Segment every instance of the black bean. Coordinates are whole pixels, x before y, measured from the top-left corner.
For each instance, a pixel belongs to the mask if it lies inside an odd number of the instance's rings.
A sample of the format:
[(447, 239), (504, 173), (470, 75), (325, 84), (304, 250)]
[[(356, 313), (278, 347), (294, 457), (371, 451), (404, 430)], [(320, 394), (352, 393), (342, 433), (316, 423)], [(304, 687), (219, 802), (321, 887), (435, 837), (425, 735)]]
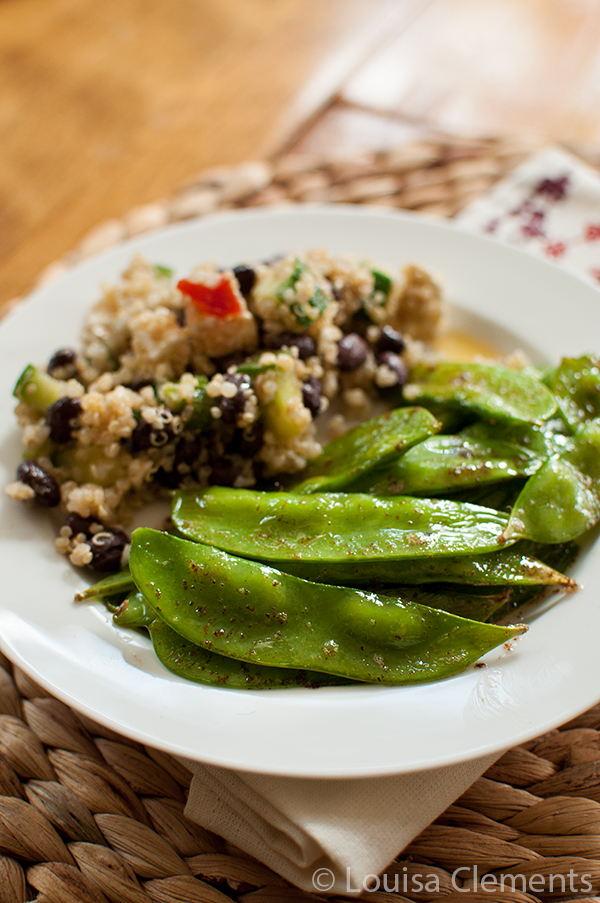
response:
[(217, 485), (229, 486), (233, 486), (235, 480), (239, 473), (239, 468), (237, 468), (231, 460), (223, 457), (212, 462), (211, 467), (211, 475), (210, 482)]
[(130, 541), (128, 536), (122, 531), (118, 529), (114, 529), (109, 531), (103, 531), (92, 536), (90, 543), (92, 554), (92, 560), (90, 566), (95, 570), (103, 572), (108, 571), (115, 571), (120, 569), (123, 552), (126, 546)]
[(64, 524), (71, 529), (73, 537), (81, 533), (86, 535), (88, 537), (92, 535), (91, 530), (92, 525), (99, 523), (98, 519), (91, 517), (87, 517), (85, 518), (75, 513), (69, 513)]
[(145, 451), (151, 448), (161, 448), (173, 439), (173, 434), (168, 425), (158, 428), (149, 423), (143, 417), (136, 425), (131, 435), (130, 447), (133, 452)]
[(405, 349), (405, 343), (400, 333), (388, 325), (382, 327), (381, 334), (375, 344), (375, 349), (378, 354), (386, 352), (393, 352), (397, 354), (402, 354)]
[(186, 308), (181, 307), (175, 311), (175, 315), (176, 321), (179, 327), (182, 328), (186, 327), (187, 317)]
[(174, 464), (175, 469), (180, 464), (184, 464), (190, 466), (194, 464), (197, 460), (201, 450), (200, 444), (196, 439), (182, 438), (176, 444)]
[(349, 372), (357, 369), (365, 363), (368, 352), (368, 346), (366, 342), (362, 337), (355, 333), (350, 333), (342, 338), (338, 344), (338, 351), (337, 364), (339, 369), (343, 372)]
[(47, 370), (50, 375), (54, 375), (56, 371), (60, 370), (61, 378), (70, 378), (75, 375), (77, 371), (75, 362), (76, 358), (75, 351), (69, 348), (63, 348), (55, 352), (49, 361)]
[(238, 283), (240, 291), (243, 296), (247, 297), (254, 286), (256, 278), (256, 273), (252, 267), (245, 265), (239, 265), (232, 269)]
[(240, 440), (237, 444), (237, 450), (243, 457), (251, 458), (259, 452), (263, 444), (263, 430), (260, 423), (257, 423), (252, 426), (242, 431)]
[(397, 354), (390, 351), (386, 351), (378, 355), (376, 362), (378, 366), (385, 366), (395, 374), (397, 379), (395, 386), (402, 386), (407, 382), (408, 376), (408, 369), (403, 359)]
[(272, 349), (279, 349), (284, 346), (291, 347), (296, 347), (298, 350), (298, 355), (301, 360), (306, 360), (317, 353), (317, 346), (313, 337), (305, 333), (299, 333), (285, 332), (268, 339), (268, 347)]
[(72, 437), (74, 427), (74, 422), (81, 412), (81, 403), (79, 399), (75, 398), (64, 397), (59, 399), (48, 408), (46, 415), (46, 422), (50, 429), (50, 439), (57, 444), (63, 444), (69, 442)]
[(314, 418), (319, 414), (321, 405), (322, 393), (322, 385), (319, 379), (315, 377), (311, 377), (303, 383), (302, 390), (303, 402), (304, 406), (309, 409)]
[(60, 490), (54, 478), (36, 461), (32, 459), (25, 459), (19, 466), (17, 470), (17, 480), (30, 487), (34, 490), (35, 495), (33, 500), (39, 506), (48, 508), (57, 506), (60, 501)]
[(218, 400), (218, 406), (222, 414), (222, 419), (224, 423), (233, 424), (243, 411), (246, 401), (246, 390), (250, 388), (251, 384), (251, 380), (247, 374), (235, 373), (227, 376), (226, 381), (234, 384), (238, 388), (236, 393), (232, 398), (220, 396)]
[(175, 468), (169, 471), (160, 466), (154, 474), (154, 479), (161, 485), (169, 489), (174, 489), (178, 487), (183, 477)]

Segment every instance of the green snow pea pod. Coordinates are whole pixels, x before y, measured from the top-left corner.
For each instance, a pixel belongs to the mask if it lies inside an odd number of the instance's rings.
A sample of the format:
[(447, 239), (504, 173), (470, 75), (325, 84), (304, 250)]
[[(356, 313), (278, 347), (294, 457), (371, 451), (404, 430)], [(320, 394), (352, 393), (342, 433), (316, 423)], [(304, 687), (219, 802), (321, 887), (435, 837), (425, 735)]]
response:
[(581, 423), (600, 416), (600, 361), (597, 356), (587, 355), (576, 359), (565, 358), (561, 361), (552, 378), (551, 387), (557, 397), (559, 408), (566, 422), (574, 432)]
[(562, 418), (554, 417), (540, 424), (508, 423), (489, 423), (485, 421), (479, 421), (463, 429), (460, 434), (462, 437), (482, 442), (502, 441), (514, 444), (540, 459), (544, 459), (560, 451), (567, 444), (570, 434)]
[(339, 585), (370, 586), (392, 584), (412, 584), (445, 583), (484, 586), (509, 585), (543, 585), (572, 586), (572, 580), (543, 562), (524, 549), (522, 542), (495, 552), (470, 556), (434, 556), (411, 559), (396, 560), (331, 562), (309, 561), (280, 561), (272, 564), (283, 571), (308, 580)]
[(529, 479), (515, 502), (505, 534), (506, 538), (523, 537), (539, 542), (552, 543), (569, 542), (591, 527), (600, 519), (600, 419), (594, 419), (581, 426), (561, 453), (550, 457), (540, 470)]
[(254, 562), (240, 559), (206, 545), (182, 540), (157, 531), (141, 528), (133, 533), (130, 564), (135, 583), (162, 620), (193, 643), (231, 658), (260, 665), (310, 669), (362, 681), (394, 684), (419, 682), (451, 676), (503, 642), (524, 632), (525, 627), (500, 627), (469, 620), (397, 598), (385, 600), (370, 592), (307, 582)]
[(502, 535), (508, 523), (507, 516), (491, 509), (440, 499), (417, 499), (405, 496), (381, 498), (359, 493), (322, 493), (306, 496), (293, 493), (265, 492), (224, 487), (213, 487), (205, 490), (187, 490), (176, 492), (173, 498), (172, 519), (178, 531), (188, 538), (209, 544), (240, 556), (273, 563), (286, 561), (341, 562), (348, 564), (358, 561), (384, 561), (435, 556), (470, 555), (497, 550), (506, 544)]
[(125, 569), (103, 579), (81, 591), (75, 595), (75, 601), (82, 601), (92, 598), (104, 598), (128, 593), (135, 588), (129, 569)]
[(452, 362), (442, 362), (434, 365), (419, 364), (413, 370), (403, 392), (405, 400), (412, 403), (428, 405), (428, 403), (442, 404), (471, 411), (484, 419), (538, 423), (550, 418), (556, 409), (556, 399), (541, 381), (528, 373), (495, 364)]
[(153, 610), (149, 609), (142, 594), (138, 592), (134, 592), (129, 594), (119, 607), (113, 614), (113, 621), (117, 626), (124, 627), (149, 627), (151, 621), (155, 619), (155, 615)]
[(339, 676), (305, 670), (264, 666), (240, 661), (217, 654), (185, 639), (158, 617), (148, 627), (155, 652), (160, 661), (172, 672), (186, 679), (201, 683), (236, 689), (273, 689), (293, 687), (302, 687), (313, 688), (346, 684), (351, 682)]
[[(429, 591), (410, 586), (395, 587), (396, 592), (403, 600), (445, 611), (463, 618), (485, 622), (491, 619), (494, 613), (505, 606), (511, 594), (510, 588), (504, 588), (491, 594), (485, 593), (448, 592), (443, 590)], [(393, 598), (394, 594), (393, 588), (389, 588), (379, 595)]]
[[(511, 587), (509, 596), (505, 604), (495, 612), (491, 620), (495, 621), (510, 616), (525, 604), (535, 601), (539, 598), (544, 599), (549, 595), (561, 591), (570, 592), (577, 589), (577, 583), (571, 579), (568, 584), (563, 586), (558, 585), (542, 587), (528, 586), (524, 585)], [(575, 561), (580, 550), (576, 543), (571, 542), (544, 546), (544, 554), (547, 564), (562, 571), (570, 567)]]
[(263, 667), (236, 661), (199, 647), (180, 636), (156, 615), (154, 609), (147, 605), (142, 594), (138, 592), (129, 596), (113, 615), (113, 622), (120, 627), (146, 628), (150, 635), (157, 657), (169, 670), (187, 679), (203, 683), (236, 688), (273, 688), (295, 686), (314, 687), (346, 683), (345, 679), (310, 671)]
[(399, 493), (409, 495), (430, 495), (458, 490), (487, 483), (493, 483), (524, 475), (529, 476), (540, 467), (542, 460), (527, 450), (513, 443), (497, 440), (480, 441), (463, 436), (442, 435), (432, 437), (416, 445), (399, 458), (360, 477), (349, 486), (350, 490), (383, 495)]
[(325, 446), (322, 452), (301, 474), (301, 479), (288, 484), (289, 491), (305, 494), (323, 491), (339, 491), (351, 484), (358, 476), (393, 460), (417, 443), (439, 431), (441, 424), (425, 408), (415, 407), (392, 410), (361, 424)]

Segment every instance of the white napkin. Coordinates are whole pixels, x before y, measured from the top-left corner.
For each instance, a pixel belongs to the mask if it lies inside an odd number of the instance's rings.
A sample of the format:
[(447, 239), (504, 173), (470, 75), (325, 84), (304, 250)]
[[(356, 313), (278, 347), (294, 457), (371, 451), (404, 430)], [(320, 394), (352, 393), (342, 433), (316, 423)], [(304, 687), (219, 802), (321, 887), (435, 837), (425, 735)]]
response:
[(596, 171), (572, 155), (558, 148), (547, 148), (529, 158), (481, 198), (471, 204), (453, 220), (463, 229), (496, 238), (503, 242), (565, 267), (600, 288), (600, 177)]
[[(494, 755), (458, 765), (413, 774), (363, 779), (317, 780), (242, 773), (183, 760), (194, 775), (185, 812), (187, 817), (227, 839), (293, 883), (308, 891), (355, 893), (369, 889), (370, 880), (380, 874), (405, 846), (474, 782), (499, 756)], [(393, 887), (391, 876), (387, 887)]]
[[(455, 766), (406, 775), (366, 779), (340, 780), (297, 779), (236, 772), (186, 761), (193, 774), (185, 816), (222, 836), (304, 890), (352, 894), (366, 890), (372, 877), (381, 874), (398, 853), (472, 784), (497, 758), (497, 754)], [(456, 220), (461, 228), (495, 237), (573, 270), (600, 287), (600, 177), (590, 168), (562, 150), (550, 148), (532, 156), (482, 198), (471, 204)]]

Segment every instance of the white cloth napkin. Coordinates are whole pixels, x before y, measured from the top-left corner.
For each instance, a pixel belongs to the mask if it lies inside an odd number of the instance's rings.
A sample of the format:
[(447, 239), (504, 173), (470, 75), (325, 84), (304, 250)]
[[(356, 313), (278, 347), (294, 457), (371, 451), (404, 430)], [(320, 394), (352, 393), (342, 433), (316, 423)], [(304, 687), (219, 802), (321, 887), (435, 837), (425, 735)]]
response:
[[(185, 816), (228, 840), (304, 890), (352, 894), (366, 890), (370, 877), (378, 875), (420, 832), (471, 785), (498, 757), (494, 755), (455, 766), (407, 775), (353, 780), (310, 780), (235, 772), (185, 760), (193, 775)], [(590, 168), (562, 150), (550, 148), (532, 156), (482, 198), (470, 205), (456, 220), (461, 228), (488, 235), (570, 268), (600, 287), (600, 177)]]
[(558, 148), (547, 148), (529, 158), (481, 198), (472, 203), (453, 220), (463, 229), (489, 236), (565, 267), (600, 288), (600, 175), (589, 166), (570, 154)]

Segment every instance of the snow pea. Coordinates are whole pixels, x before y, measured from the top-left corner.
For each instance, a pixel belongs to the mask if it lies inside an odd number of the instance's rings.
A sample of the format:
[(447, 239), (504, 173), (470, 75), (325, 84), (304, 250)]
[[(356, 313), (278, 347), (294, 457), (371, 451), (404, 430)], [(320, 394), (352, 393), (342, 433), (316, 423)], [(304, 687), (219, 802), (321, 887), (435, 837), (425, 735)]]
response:
[(158, 617), (149, 626), (149, 632), (157, 657), (168, 670), (186, 679), (201, 683), (238, 689), (272, 689), (294, 687), (314, 688), (346, 684), (351, 682), (339, 676), (307, 670), (264, 666), (232, 659), (207, 650), (181, 636)]
[(551, 387), (557, 397), (560, 411), (572, 431), (576, 430), (579, 425), (586, 421), (600, 416), (600, 361), (596, 356), (586, 355), (576, 359), (568, 358), (563, 358), (552, 378)]
[(146, 628), (149, 632), (157, 657), (169, 670), (187, 679), (203, 683), (244, 689), (249, 688), (263, 689), (294, 686), (313, 687), (346, 683), (345, 679), (310, 671), (263, 667), (235, 661), (199, 647), (180, 636), (156, 615), (154, 609), (147, 605), (142, 594), (138, 592), (130, 595), (113, 615), (113, 622), (120, 627)]
[(308, 496), (281, 492), (264, 492), (224, 487), (213, 487), (203, 490), (184, 490), (174, 493), (171, 518), (178, 531), (188, 538), (212, 545), (240, 556), (273, 563), (285, 561), (341, 562), (349, 564), (359, 561), (385, 561), (436, 556), (471, 555), (497, 550), (507, 543), (502, 534), (508, 523), (507, 515), (487, 508), (443, 499), (417, 499), (406, 496), (380, 498), (360, 493), (321, 493)]
[(485, 419), (538, 423), (550, 418), (556, 409), (556, 398), (544, 384), (529, 373), (516, 370), (497, 364), (440, 362), (434, 365), (419, 364), (412, 370), (409, 383), (404, 386), (403, 394), (406, 401), (419, 404), (433, 403), (470, 411)]
[(82, 601), (93, 598), (104, 598), (128, 593), (134, 586), (129, 569), (124, 569), (115, 574), (111, 574), (76, 594), (75, 601)]
[[(562, 586), (537, 587), (524, 585), (511, 587), (509, 596), (505, 605), (495, 611), (493, 617), (493, 621), (510, 616), (524, 605), (540, 598), (544, 599), (549, 595), (555, 592), (562, 591), (570, 592), (577, 589), (577, 584), (574, 580), (570, 580), (568, 585)], [(570, 542), (544, 546), (544, 556), (548, 565), (563, 571), (570, 567), (578, 556), (580, 549), (576, 543)]]
[(581, 425), (560, 455), (554, 455), (528, 480), (515, 502), (505, 534), (506, 538), (523, 537), (539, 542), (552, 543), (566, 542), (574, 539), (591, 527), (600, 519), (600, 418)]
[(153, 610), (148, 607), (142, 594), (138, 592), (132, 592), (127, 597), (113, 614), (113, 621), (117, 626), (124, 627), (148, 627), (155, 616)]
[(133, 533), (130, 563), (136, 585), (160, 618), (182, 636), (205, 649), (249, 663), (290, 668), (305, 668), (362, 681), (390, 684), (413, 683), (451, 676), (500, 644), (526, 631), (524, 626), (501, 627), (470, 620), (403, 600), (400, 596), (388, 600), (363, 591), (308, 582), (200, 543), (189, 542), (143, 527)]
[(484, 421), (479, 421), (463, 429), (460, 434), (462, 437), (482, 442), (502, 441), (514, 444), (540, 459), (544, 459), (551, 455), (559, 452), (567, 444), (570, 434), (562, 418), (554, 417), (540, 424), (506, 423), (491, 423)]
[[(430, 591), (410, 586), (396, 587), (396, 594), (408, 601), (447, 612), (465, 618), (484, 622), (490, 620), (495, 613), (507, 604), (511, 594), (511, 589), (507, 587), (493, 593), (480, 593), (450, 592), (442, 590)], [(391, 589), (379, 595), (392, 596)]]
[(435, 556), (398, 560), (329, 562), (288, 560), (269, 563), (288, 573), (313, 581), (341, 585), (369, 586), (392, 584), (411, 584), (446, 583), (485, 586), (508, 585), (555, 585), (561, 587), (569, 587), (573, 585), (570, 579), (534, 556), (523, 548), (523, 542), (495, 552), (470, 556)]
[(373, 468), (384, 465), (426, 438), (439, 431), (441, 425), (429, 411), (419, 407), (407, 407), (390, 411), (363, 423), (326, 445), (322, 452), (302, 473), (302, 478), (287, 485), (290, 491), (306, 494), (321, 491), (341, 491), (360, 475), (370, 472)]
[(353, 491), (361, 491), (379, 495), (400, 493), (410, 495), (429, 495), (454, 491), (482, 484), (503, 481), (524, 475), (529, 476), (542, 465), (542, 460), (526, 449), (509, 442), (492, 439), (482, 441), (463, 436), (442, 435), (432, 437), (416, 445), (399, 458), (358, 478), (348, 487)]

